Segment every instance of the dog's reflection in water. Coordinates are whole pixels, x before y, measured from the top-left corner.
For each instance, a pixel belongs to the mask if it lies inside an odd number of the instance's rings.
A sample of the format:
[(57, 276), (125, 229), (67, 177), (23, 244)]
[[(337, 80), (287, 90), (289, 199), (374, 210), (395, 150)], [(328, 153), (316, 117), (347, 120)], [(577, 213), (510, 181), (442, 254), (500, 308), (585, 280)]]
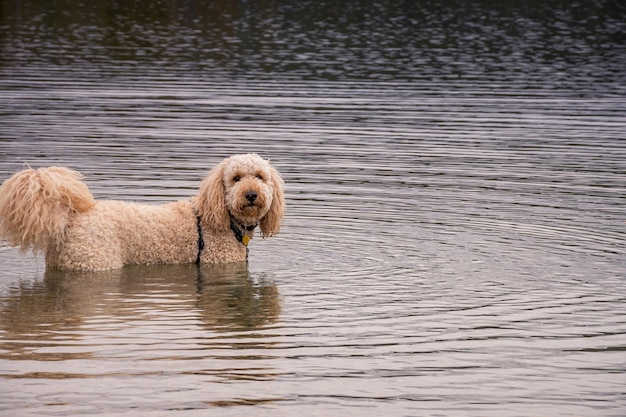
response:
[[(98, 272), (70, 271), (47, 271), (42, 279), (8, 289), (0, 300), (0, 349), (12, 356), (26, 354), (47, 341), (56, 343), (61, 340), (82, 339), (86, 330), (91, 338), (121, 331), (129, 325), (138, 326), (155, 322), (165, 331), (180, 332), (201, 330), (215, 332), (245, 332), (268, 327), (277, 322), (280, 314), (279, 292), (270, 277), (249, 274), (245, 262), (222, 265), (197, 267), (192, 265), (168, 266), (130, 267), (117, 270)], [(191, 326), (182, 330), (179, 326)]]

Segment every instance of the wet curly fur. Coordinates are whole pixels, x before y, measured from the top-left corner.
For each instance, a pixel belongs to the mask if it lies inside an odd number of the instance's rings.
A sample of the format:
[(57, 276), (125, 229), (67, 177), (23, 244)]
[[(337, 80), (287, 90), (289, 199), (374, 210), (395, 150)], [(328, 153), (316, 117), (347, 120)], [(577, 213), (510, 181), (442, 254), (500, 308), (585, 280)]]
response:
[[(34, 252), (45, 252), (47, 268), (81, 270), (109, 270), (132, 264), (183, 264), (196, 262), (213, 264), (246, 261), (248, 248), (235, 235), (233, 228), (237, 229), (245, 242), (254, 235), (254, 226), (259, 225), (262, 238), (278, 234), (284, 210), (283, 180), (275, 168), (255, 153), (229, 157), (214, 168), (201, 183), (199, 192), (194, 198), (161, 205), (150, 205), (107, 200), (95, 200), (79, 173), (63, 167), (53, 167), (23, 170), (5, 181), (0, 188), (0, 236), (13, 246), (19, 246), (22, 252), (32, 248)], [(199, 230), (202, 235), (203, 249), (199, 252)]]

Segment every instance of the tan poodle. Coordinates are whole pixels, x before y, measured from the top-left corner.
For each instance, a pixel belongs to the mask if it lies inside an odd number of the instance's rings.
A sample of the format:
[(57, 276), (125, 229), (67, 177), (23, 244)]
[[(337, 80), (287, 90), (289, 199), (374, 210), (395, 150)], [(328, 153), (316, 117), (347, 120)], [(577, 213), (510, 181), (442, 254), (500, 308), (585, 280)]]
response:
[(146, 264), (227, 263), (247, 260), (247, 246), (258, 224), (262, 238), (278, 234), (284, 210), (283, 179), (268, 161), (255, 154), (228, 157), (211, 171), (201, 184), (198, 195), (194, 198), (162, 205), (151, 205), (104, 200), (96, 201), (77, 172), (61, 167), (54, 167), (23, 170), (5, 181), (0, 188), (0, 236), (13, 246), (19, 246), (24, 252), (31, 247), (35, 252), (44, 251), (48, 268), (83, 270), (109, 270), (132, 264)]

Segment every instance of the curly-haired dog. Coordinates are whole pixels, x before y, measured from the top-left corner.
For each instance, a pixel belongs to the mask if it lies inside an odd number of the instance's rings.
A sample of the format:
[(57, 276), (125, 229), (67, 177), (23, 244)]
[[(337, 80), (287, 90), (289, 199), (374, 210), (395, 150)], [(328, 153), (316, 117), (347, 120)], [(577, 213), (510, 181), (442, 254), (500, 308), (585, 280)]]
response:
[(119, 268), (131, 264), (147, 264), (226, 263), (247, 260), (247, 246), (258, 224), (263, 238), (277, 234), (284, 211), (283, 180), (275, 168), (255, 153), (228, 157), (211, 171), (201, 184), (199, 192), (195, 198), (162, 205), (152, 205), (104, 200), (95, 200), (77, 172), (61, 167), (26, 169), (6, 180), (0, 188), (0, 234), (10, 245), (19, 246), (24, 251), (31, 247), (36, 252), (45, 251), (47, 266), (52, 268), (82, 270), (103, 270)]

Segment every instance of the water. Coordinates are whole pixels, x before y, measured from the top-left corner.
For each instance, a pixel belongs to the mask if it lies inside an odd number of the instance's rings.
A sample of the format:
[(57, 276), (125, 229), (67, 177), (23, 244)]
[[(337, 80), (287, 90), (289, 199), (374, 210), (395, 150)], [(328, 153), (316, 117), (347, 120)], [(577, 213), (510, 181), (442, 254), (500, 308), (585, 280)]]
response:
[(315, 2), (84, 2), (58, 2), (54, 6), (31, 2), (3, 2), (0, 17), (0, 180), (24, 166), (67, 165), (82, 172), (96, 197), (156, 203), (191, 197), (209, 168), (233, 153), (257, 152), (272, 160), (287, 182), (288, 212), (280, 236), (251, 242), (250, 264), (198, 269), (192, 266), (135, 267), (100, 273), (46, 272), (42, 259), (5, 247), (0, 250), (0, 414), (10, 416), (90, 414), (135, 416), (272, 415), (620, 416), (626, 414), (626, 290), (625, 273), (626, 115), (624, 9), (620, 2), (387, 2), (383, 1)]

